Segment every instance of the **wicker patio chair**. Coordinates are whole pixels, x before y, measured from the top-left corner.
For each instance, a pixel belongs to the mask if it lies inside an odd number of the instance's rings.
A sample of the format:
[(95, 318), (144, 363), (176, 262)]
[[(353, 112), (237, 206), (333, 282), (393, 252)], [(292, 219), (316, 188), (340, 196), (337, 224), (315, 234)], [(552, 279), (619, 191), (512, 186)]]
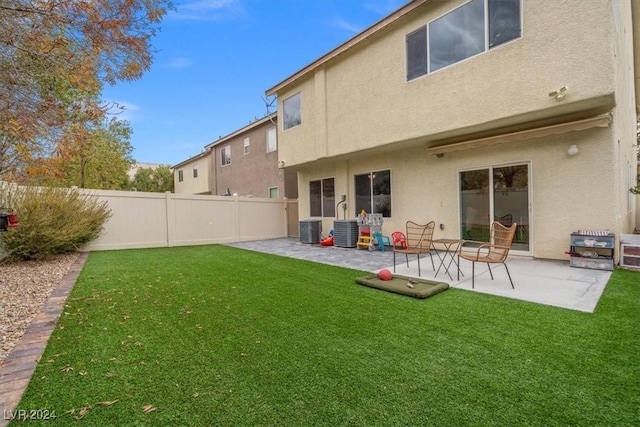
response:
[[(472, 288), (474, 288), (475, 270), (475, 262), (483, 262), (487, 264), (492, 280), (494, 279), (491, 269), (490, 264), (500, 263), (504, 265), (512, 287), (515, 290), (506, 262), (515, 233), (517, 226), (516, 222), (509, 225), (511, 227), (506, 227), (497, 221), (492, 223), (490, 233), (490, 243), (482, 242), (464, 241), (458, 253), (458, 264), (461, 258), (472, 262)], [(460, 275), (458, 270), (458, 280)]]
[(424, 225), (418, 224), (412, 221), (406, 221), (406, 245), (396, 245), (395, 242), (392, 246), (393, 250), (394, 270), (394, 274), (396, 269), (396, 253), (404, 254), (408, 268), (409, 265), (408, 260), (408, 254), (413, 254), (417, 255), (418, 263), (418, 274), (421, 275), (420, 264), (420, 254), (428, 254), (431, 259), (433, 269), (436, 271), (431, 252), (432, 246), (432, 240), (436, 222), (432, 221)]

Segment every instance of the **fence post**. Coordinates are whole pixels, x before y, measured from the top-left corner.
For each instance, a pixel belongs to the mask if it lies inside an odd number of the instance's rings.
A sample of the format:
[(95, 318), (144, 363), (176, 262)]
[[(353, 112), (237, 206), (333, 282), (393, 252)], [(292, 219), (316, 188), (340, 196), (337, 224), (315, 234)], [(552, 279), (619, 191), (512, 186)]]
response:
[(176, 232), (175, 211), (174, 205), (175, 201), (173, 200), (172, 193), (166, 190), (165, 195), (166, 224), (167, 236), (167, 246), (170, 247), (174, 246)]
[(237, 196), (230, 196), (233, 197), (234, 203), (234, 242), (239, 242), (240, 240), (240, 204), (239, 197)]

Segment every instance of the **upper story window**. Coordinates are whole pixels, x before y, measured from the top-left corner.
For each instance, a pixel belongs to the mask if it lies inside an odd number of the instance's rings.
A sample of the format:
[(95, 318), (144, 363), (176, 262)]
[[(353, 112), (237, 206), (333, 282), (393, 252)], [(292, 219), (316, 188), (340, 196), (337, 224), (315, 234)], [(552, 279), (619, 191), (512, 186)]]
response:
[(184, 177), (183, 174), (183, 170), (181, 169), (179, 170), (178, 171), (178, 182), (183, 182)]
[(198, 176), (198, 170), (197, 165), (194, 165), (193, 168), (193, 178), (197, 178)]
[(244, 138), (243, 149), (244, 147), (244, 155), (245, 155), (249, 154), (250, 150), (250, 139), (251, 138), (248, 137)]
[(407, 80), (411, 80), (491, 49), (521, 36), (521, 0), (471, 0), (406, 36), (407, 62)]
[(277, 147), (277, 142), (276, 127), (274, 126), (275, 127), (270, 127), (266, 132), (266, 142), (267, 146), (265, 151), (270, 152), (276, 151)]
[(229, 165), (231, 162), (231, 148), (229, 144), (221, 149), (221, 164), (222, 166)]
[(283, 113), (284, 117), (283, 126), (284, 130), (294, 127), (302, 123), (301, 118), (301, 101), (300, 92), (283, 101)]

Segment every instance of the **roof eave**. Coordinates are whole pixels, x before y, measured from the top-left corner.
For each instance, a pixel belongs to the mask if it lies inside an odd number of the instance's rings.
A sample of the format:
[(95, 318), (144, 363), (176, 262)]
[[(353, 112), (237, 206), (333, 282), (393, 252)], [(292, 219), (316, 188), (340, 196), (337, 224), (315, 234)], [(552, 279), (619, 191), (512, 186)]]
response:
[(297, 72), (269, 89), (265, 92), (267, 96), (275, 95), (278, 91), (334, 58), (371, 36), (425, 3), (432, 0), (412, 0), (404, 6), (377, 22), (347, 41)]

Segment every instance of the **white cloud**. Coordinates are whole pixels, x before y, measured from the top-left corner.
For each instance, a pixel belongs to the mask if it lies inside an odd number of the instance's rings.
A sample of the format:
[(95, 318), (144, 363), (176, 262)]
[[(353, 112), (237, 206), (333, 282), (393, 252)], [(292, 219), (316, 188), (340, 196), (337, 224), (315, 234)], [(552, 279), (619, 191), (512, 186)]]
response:
[(165, 68), (180, 69), (187, 68), (194, 64), (193, 63), (189, 58), (183, 57), (174, 57), (169, 60), (169, 62), (164, 65)]
[(333, 21), (332, 26), (333, 26), (339, 29), (344, 30), (350, 33), (354, 34), (358, 33), (363, 30), (363, 29), (362, 25), (352, 23), (340, 18)]
[[(376, 15), (381, 19), (398, 9), (408, 1), (406, 0), (387, 0), (385, 1), (377, 0), (375, 1), (369, 1), (364, 3), (362, 7)], [(363, 31), (366, 27), (361, 24), (348, 21), (342, 18), (337, 18), (331, 22), (331, 25), (336, 28), (347, 32), (354, 35)]]
[(407, 0), (387, 0), (385, 1), (378, 0), (374, 1), (371, 1), (364, 3), (364, 7), (369, 10), (373, 12), (382, 16), (385, 16), (400, 8), (402, 6), (407, 3)]
[(222, 20), (236, 19), (244, 15), (244, 11), (240, 4), (240, 0), (199, 0), (195, 1), (188, 1), (182, 4), (176, 4), (177, 11), (169, 14), (168, 18), (179, 20), (217, 21)]

